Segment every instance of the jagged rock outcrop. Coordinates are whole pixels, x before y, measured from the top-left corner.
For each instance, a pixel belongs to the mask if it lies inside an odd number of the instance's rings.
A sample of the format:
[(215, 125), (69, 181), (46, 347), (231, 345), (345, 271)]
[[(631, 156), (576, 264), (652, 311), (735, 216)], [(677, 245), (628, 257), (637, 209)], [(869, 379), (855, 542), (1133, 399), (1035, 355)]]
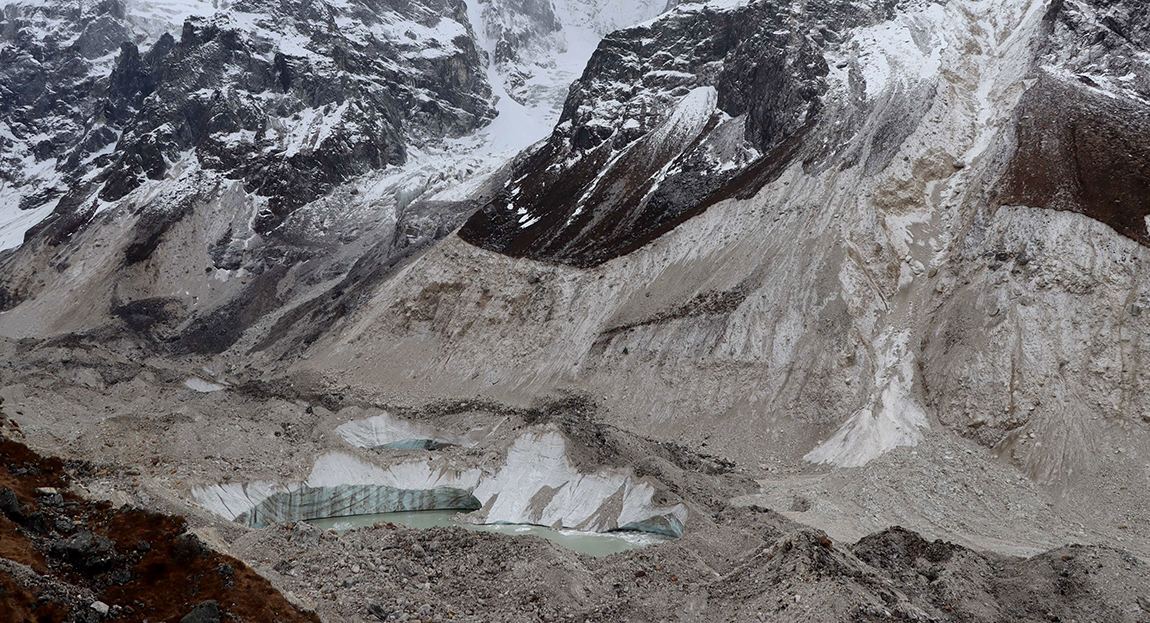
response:
[[(452, 233), (502, 180), (503, 150), (525, 146), (543, 136), (558, 110), (559, 99), (600, 36), (619, 21), (651, 17), (664, 8), (662, 2), (494, 3), (468, 5), (458, 0), (337, 4), (309, 1), (271, 4), (254, 0), (220, 6), (105, 3), (80, 10), (60, 3), (5, 5), (3, 53), (11, 59), (0, 76), (6, 94), (0, 137), (9, 147), (0, 166), (0, 263), (0, 310), (27, 304), (21, 320), (8, 320), (10, 334), (51, 334), (100, 328), (126, 329), (176, 352), (218, 352), (235, 344), (245, 330), (269, 316), (309, 314), (325, 327), (348, 309), (315, 291), (322, 284), (353, 296), (405, 259)], [(508, 75), (534, 72), (529, 108), (508, 97)], [(57, 294), (65, 282), (86, 291), (82, 313)], [(495, 57), (513, 38), (523, 56), (516, 69)]]
[[(111, 164), (107, 149), (119, 138), (116, 131), (90, 127), (93, 118), (100, 114), (99, 97), (101, 78), (110, 67), (110, 58), (122, 42), (132, 40), (131, 26), (124, 19), (124, 5), (117, 0), (86, 5), (59, 3), (6, 4), (0, 12), (0, 145), (0, 200), (6, 222), (19, 212), (30, 213), (31, 225), (44, 216), (45, 207), (68, 191), (69, 187), (95, 166)], [(20, 243), (10, 238), (24, 235), (22, 231), (4, 234), (4, 249)]]
[[(148, 180), (159, 181), (191, 151), (203, 168), (245, 182), (245, 190), (268, 200), (256, 217), (256, 233), (267, 234), (294, 210), (359, 174), (405, 162), (407, 144), (419, 144), (428, 137), (463, 135), (485, 124), (494, 114), (480, 58), (469, 36), (462, 2), (334, 7), (312, 3), (277, 5), (238, 3), (214, 17), (191, 16), (151, 42), (133, 25), (122, 4), (108, 1), (83, 12), (56, 2), (36, 7), (14, 4), (6, 8), (5, 122), (13, 150), (6, 168), (10, 193), (20, 192), (20, 209), (30, 211), (69, 191), (56, 208), (56, 243), (87, 220), (76, 215), (119, 200)], [(17, 157), (24, 137), (39, 133), (51, 136), (34, 144), (33, 165)], [(40, 179), (22, 179), (35, 170)], [(91, 203), (94, 190), (102, 203)]]
[(999, 205), (1025, 205), (1078, 212), (1113, 227), (1118, 233), (1150, 246), (1147, 219), (1150, 214), (1150, 122), (1150, 60), (1145, 56), (1150, 47), (1150, 8), (1129, 3), (1096, 1), (1078, 3), (1054, 2), (1044, 17), (1048, 37), (1041, 51), (1034, 83), (1019, 103), (1015, 130), (1017, 146), (1000, 186)]
[(511, 175), (514, 182), (463, 229), (462, 238), (483, 247), (514, 255), (581, 266), (594, 265), (634, 250), (716, 202), (732, 196), (748, 197), (780, 174), (797, 155), (797, 140), (787, 141), (818, 122), (829, 68), (820, 50), (841, 31), (880, 19), (880, 12), (861, 9), (853, 3), (812, 3), (797, 21), (777, 3), (757, 2), (725, 11), (697, 6), (682, 9), (654, 23), (613, 34), (602, 43), (569, 96), (555, 133), (542, 148), (522, 158)]
[[(365, 6), (323, 17), (308, 14), (320, 7), (233, 5), (233, 11), (259, 15), (263, 23), (280, 27), (251, 39), (227, 20), (186, 21), (178, 43), (162, 36), (145, 58), (151, 71), (139, 72), (138, 51), (125, 47), (109, 80), (118, 86), (143, 74), (116, 99), (145, 99), (120, 142), (121, 158), (111, 169), (99, 196), (103, 201), (116, 201), (137, 188), (143, 179), (164, 179), (168, 161), (178, 160), (180, 152), (194, 150), (201, 167), (244, 182), (244, 190), (268, 200), (255, 219), (254, 232), (265, 236), (296, 209), (331, 191), (335, 186), (365, 173), (405, 163), (407, 144), (426, 136), (458, 136), (477, 129), (493, 115), (477, 51), (467, 37), (462, 3), (441, 3), (417, 7), (385, 6), (375, 14)], [(425, 32), (410, 43), (386, 37), (390, 20), (407, 18), (412, 28), (422, 27)], [(362, 22), (360, 32), (337, 30), (342, 19)], [(274, 35), (301, 47), (287, 51)], [(149, 84), (147, 74), (161, 74), (156, 84)]]

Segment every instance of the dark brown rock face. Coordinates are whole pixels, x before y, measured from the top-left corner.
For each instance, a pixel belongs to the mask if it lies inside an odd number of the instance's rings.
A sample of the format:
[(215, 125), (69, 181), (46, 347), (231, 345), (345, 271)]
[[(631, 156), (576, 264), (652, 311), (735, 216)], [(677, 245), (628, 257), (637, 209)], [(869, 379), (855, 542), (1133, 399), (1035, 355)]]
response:
[(1150, 64), (1144, 60), (1150, 48), (1150, 8), (1143, 3), (1117, 0), (1093, 0), (1084, 7), (1059, 2), (1053, 4), (1046, 16), (1049, 38), (1040, 63), (1038, 79), (1021, 100), (1016, 115), (1016, 148), (999, 190), (998, 205), (1024, 205), (1077, 212), (1106, 224), (1121, 234), (1150, 246), (1146, 218), (1150, 213)]
[(592, 266), (636, 250), (722, 199), (749, 196), (775, 177), (802, 152), (804, 134), (820, 120), (829, 69), (823, 49), (850, 28), (880, 20), (896, 5), (863, 8), (854, 3), (821, 0), (806, 2), (797, 24), (783, 3), (765, 0), (732, 9), (683, 8), (651, 24), (614, 33), (602, 42), (580, 80), (574, 84), (555, 132), (543, 146), (521, 158), (507, 191), (469, 221), (460, 233), (467, 242), (511, 255), (578, 266)]

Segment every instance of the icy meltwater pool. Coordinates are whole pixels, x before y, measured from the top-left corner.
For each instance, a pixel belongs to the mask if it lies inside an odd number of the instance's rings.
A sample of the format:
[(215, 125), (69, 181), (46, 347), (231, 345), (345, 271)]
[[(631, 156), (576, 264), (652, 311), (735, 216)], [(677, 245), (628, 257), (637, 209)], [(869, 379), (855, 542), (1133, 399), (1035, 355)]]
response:
[(500, 524), (478, 525), (455, 523), (451, 518), (460, 511), (417, 511), (309, 520), (311, 524), (326, 530), (344, 531), (373, 525), (380, 522), (398, 524), (413, 528), (451, 527), (456, 526), (475, 531), (500, 533), (510, 535), (532, 535), (544, 538), (568, 549), (598, 557), (631, 550), (671, 539), (660, 535), (635, 532), (595, 533), (552, 529), (539, 526), (516, 524)]

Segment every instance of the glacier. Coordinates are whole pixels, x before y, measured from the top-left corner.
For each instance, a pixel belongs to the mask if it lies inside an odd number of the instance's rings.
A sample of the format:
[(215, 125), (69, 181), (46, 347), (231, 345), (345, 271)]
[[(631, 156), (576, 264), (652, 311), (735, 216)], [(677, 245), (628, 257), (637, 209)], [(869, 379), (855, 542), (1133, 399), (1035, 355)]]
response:
[(279, 522), (421, 510), (469, 510), (468, 522), (526, 524), (591, 532), (636, 531), (681, 537), (689, 516), (685, 503), (663, 506), (654, 503), (655, 487), (625, 469), (603, 468), (588, 473), (576, 469), (568, 455), (567, 441), (555, 429), (525, 433), (514, 440), (499, 471), (459, 467), (435, 459), (397, 462), (386, 467), (345, 452), (330, 452), (317, 459), (306, 481), (285, 484), (270, 482), (226, 483), (197, 487), (190, 493), (198, 505), (231, 521), (257, 527)]

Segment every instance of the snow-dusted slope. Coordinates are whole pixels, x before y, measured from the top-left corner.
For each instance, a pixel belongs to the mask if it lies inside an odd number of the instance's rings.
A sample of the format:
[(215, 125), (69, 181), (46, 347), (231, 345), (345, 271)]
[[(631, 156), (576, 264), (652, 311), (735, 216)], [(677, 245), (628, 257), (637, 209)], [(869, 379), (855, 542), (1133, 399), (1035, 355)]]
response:
[[(806, 24), (793, 24), (776, 3), (760, 2), (723, 11), (685, 4), (661, 20), (612, 35), (598, 48), (582, 78), (573, 86), (558, 126), (546, 144), (519, 163), (507, 192), (474, 217), (461, 233), (467, 241), (512, 254), (579, 265), (592, 265), (636, 248), (721, 198), (731, 187), (762, 184), (781, 169), (770, 154), (802, 130), (820, 109), (828, 68), (815, 43), (800, 34)], [(829, 17), (808, 13), (812, 27), (844, 28), (878, 18), (865, 10)], [(713, 97), (700, 98), (701, 89), (710, 89)]]
[(90, 170), (94, 160), (106, 160), (117, 137), (116, 131), (90, 133), (87, 128), (98, 107), (89, 93), (100, 89), (100, 78), (109, 74), (121, 42), (133, 39), (135, 34), (123, 18), (122, 7), (114, 3), (91, 3), (19, 2), (5, 5), (0, 13), (0, 251), (20, 245), (25, 232), (49, 215), (70, 182), (66, 175), (71, 169)]
[(376, 247), (385, 265), (450, 231), (471, 206), (462, 203), (429, 212), (410, 207), (426, 191), (453, 186), (493, 167), (489, 160), (453, 146), (496, 116), (483, 58), (476, 48), (462, 1), (271, 3), (254, 0), (209, 7), (199, 3), (103, 3), (86, 7), (53, 1), (5, 7), (0, 88), (5, 94), (0, 115), (0, 236), (8, 253), (0, 253), (0, 310), (24, 307), (0, 320), (9, 335), (53, 334), (111, 323), (159, 340), (181, 335), (176, 350), (211, 351), (228, 347), (245, 327), (292, 300), (306, 299), (318, 285), (344, 274), (367, 250)]
[[(345, 3), (318, 6), (240, 2), (218, 11), (212, 6), (192, 1), (184, 3), (102, 3), (76, 13), (71, 4), (54, 2), (6, 7), (3, 84), (6, 95), (2, 135), (11, 146), (4, 161), (3, 220), (33, 222), (14, 211), (43, 213), (58, 198), (56, 213), (70, 231), (84, 224), (83, 214), (100, 213), (144, 185), (149, 196), (181, 182), (168, 172), (179, 166), (183, 180), (201, 169), (244, 181), (245, 190), (267, 201), (255, 210), (254, 231), (264, 234), (295, 210), (354, 176), (407, 162), (409, 147), (425, 148), (441, 137), (463, 135), (485, 124), (493, 115), (479, 56), (472, 43), (461, 3), (399, 4), (394, 8)], [(5, 248), (13, 246), (21, 232), (15, 227), (4, 227)], [(146, 203), (146, 195), (131, 202)]]
[(571, 83), (579, 77), (601, 39), (610, 32), (656, 17), (666, 8), (665, 0), (478, 0), (468, 3), (469, 18), (477, 36), (477, 43), (486, 52), (490, 62), (488, 77), (498, 99), (499, 118), (481, 134), (492, 151), (517, 152), (546, 137), (554, 126)]
[[(395, 1), (263, 2), (206, 3), (195, 0), (142, 0), (75, 5), (50, 0), (4, 5), (1, 86), (5, 95), (0, 118), (0, 311), (28, 302), (22, 313), (0, 318), (0, 331), (10, 335), (52, 334), (123, 322), (153, 338), (180, 336), (178, 350), (217, 351), (234, 343), (242, 330), (276, 310), (309, 314), (321, 289), (359, 265), (363, 272), (382, 271), (448, 234), (490, 193), (491, 177), (513, 155), (550, 133), (570, 82), (577, 77), (604, 31), (619, 21), (651, 17), (663, 7), (599, 2), (570, 7), (528, 2)], [(82, 309), (72, 307), (81, 290)]]
[[(904, 2), (869, 11), (852, 2), (775, 3), (762, 0), (706, 9), (693, 5), (606, 39), (569, 96), (563, 118), (548, 142), (519, 159), (504, 191), (462, 229), (462, 241), (451, 239), (385, 283), (342, 332), (320, 342), (296, 368), (391, 393), (479, 395), (512, 402), (573, 387), (604, 397), (618, 425), (661, 438), (705, 442), (747, 463), (862, 465), (946, 428), (1012, 455), (1035, 476), (1052, 483), (1103, 482), (1108, 469), (1138, 474), (1150, 443), (1141, 342), (1150, 336), (1145, 300), (1149, 201), (1146, 9), (1139, 2), (1035, 1)], [(741, 27), (740, 48), (716, 54), (715, 44)]]

